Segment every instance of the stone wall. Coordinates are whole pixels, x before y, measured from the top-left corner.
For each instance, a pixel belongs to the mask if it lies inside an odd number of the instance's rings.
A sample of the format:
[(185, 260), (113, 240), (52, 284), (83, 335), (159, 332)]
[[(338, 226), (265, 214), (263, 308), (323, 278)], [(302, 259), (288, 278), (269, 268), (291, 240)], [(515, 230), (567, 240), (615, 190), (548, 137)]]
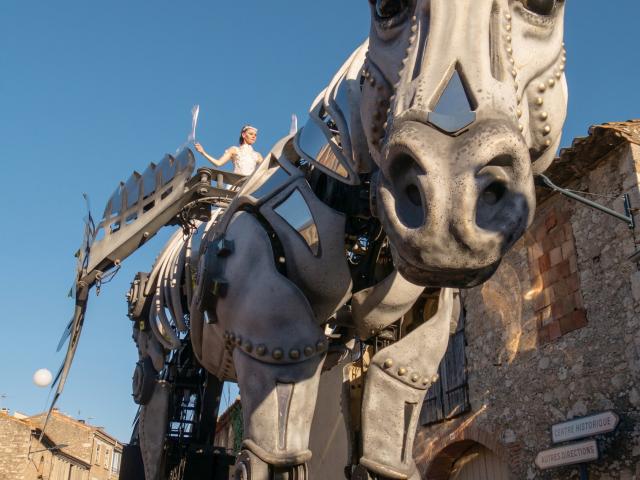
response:
[(27, 424), (5, 413), (0, 413), (0, 479), (24, 480), (27, 463), (27, 455), (31, 434), (31, 430)]
[(563, 198), (555, 198), (542, 206), (526, 237), (528, 264), (532, 282), (532, 290), (524, 296), (526, 300), (531, 300), (536, 319), (539, 343), (547, 343), (557, 339), (567, 333), (585, 326), (587, 322), (578, 270), (574, 231), (570, 220), (572, 205)]
[[(54, 410), (47, 426), (43, 440), (39, 442), (39, 434), (46, 416), (42, 414), (31, 417), (17, 418), (6, 413), (0, 413), (0, 480), (35, 480), (40, 478), (51, 479), (62, 478), (72, 480), (116, 480), (120, 473), (111, 469), (114, 452), (122, 453), (122, 445), (100, 429), (86, 424)], [(97, 443), (100, 443), (103, 451), (99, 458), (95, 456)], [(110, 452), (106, 468), (104, 452), (107, 448)], [(59, 445), (64, 445), (59, 448), (53, 448)]]
[[(61, 444), (69, 445), (62, 449), (63, 452), (88, 464), (92, 462), (93, 431), (91, 427), (83, 425), (78, 421), (59, 412), (55, 411), (52, 415), (46, 428), (46, 435), (54, 445)], [(46, 414), (35, 416), (28, 419), (37, 427), (42, 427), (46, 418)]]
[[(589, 466), (592, 479), (640, 480), (640, 270), (627, 259), (639, 247), (640, 233), (629, 229), (623, 222), (554, 193), (539, 204), (533, 227), (506, 257), (495, 276), (485, 284), (465, 292), (463, 297), (467, 315), (467, 364), (472, 411), (459, 418), (419, 430), (414, 451), (424, 478), (448, 478), (447, 473), (465, 445), (481, 442), (508, 463), (513, 479), (578, 479), (578, 469), (569, 467), (541, 472), (533, 463), (537, 453), (552, 446), (550, 432), (551, 424), (605, 410), (614, 410), (622, 419), (616, 433), (599, 436), (601, 460)], [(640, 146), (625, 143), (604, 157), (594, 162), (567, 185), (574, 189), (604, 196), (592, 199), (623, 213), (621, 193), (630, 193), (633, 206), (640, 207), (638, 176), (640, 169)]]

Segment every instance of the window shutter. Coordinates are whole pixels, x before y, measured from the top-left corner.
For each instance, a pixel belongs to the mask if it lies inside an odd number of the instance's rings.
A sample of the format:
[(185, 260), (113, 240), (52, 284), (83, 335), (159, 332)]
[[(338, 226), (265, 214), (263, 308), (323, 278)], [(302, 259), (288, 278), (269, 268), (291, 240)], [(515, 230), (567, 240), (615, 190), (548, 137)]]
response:
[[(460, 307), (458, 320), (455, 330), (450, 337), (449, 344), (438, 370), (439, 380), (431, 386), (426, 395), (421, 414), (420, 423), (424, 425), (428, 425), (453, 418), (466, 412), (470, 409), (467, 380), (465, 351), (466, 341), (464, 332), (465, 326), (465, 310)], [(460, 296), (456, 295), (456, 300), (459, 301)]]
[(449, 419), (459, 415), (469, 410), (468, 386), (467, 382), (465, 349), (466, 343), (464, 331), (464, 309), (461, 313), (457, 331), (451, 336), (447, 352), (440, 367), (440, 372), (442, 384), (444, 416)]
[(439, 380), (430, 387), (426, 395), (421, 412), (420, 423), (423, 425), (429, 425), (444, 420), (442, 398), (441, 380)]

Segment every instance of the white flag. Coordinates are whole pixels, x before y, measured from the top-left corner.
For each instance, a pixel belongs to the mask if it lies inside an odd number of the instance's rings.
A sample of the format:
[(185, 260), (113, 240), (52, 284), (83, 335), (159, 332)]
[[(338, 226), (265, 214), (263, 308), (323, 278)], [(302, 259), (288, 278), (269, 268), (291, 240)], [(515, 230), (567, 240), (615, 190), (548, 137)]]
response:
[(192, 124), (191, 131), (188, 137), (187, 142), (188, 143), (195, 142), (196, 134), (196, 129), (198, 120), (199, 112), (199, 105), (197, 104), (195, 105), (194, 105), (191, 111), (192, 115)]
[(291, 124), (290, 126), (289, 135), (293, 135), (297, 133), (298, 129), (298, 120), (296, 115), (294, 114), (292, 114), (291, 119)]

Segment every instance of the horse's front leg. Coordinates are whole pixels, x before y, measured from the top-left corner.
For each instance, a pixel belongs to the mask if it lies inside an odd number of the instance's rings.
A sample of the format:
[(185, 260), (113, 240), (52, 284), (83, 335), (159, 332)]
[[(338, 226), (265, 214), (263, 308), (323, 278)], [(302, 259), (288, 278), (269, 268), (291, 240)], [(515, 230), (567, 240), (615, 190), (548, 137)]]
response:
[(309, 436), (316, 400), (323, 356), (317, 356), (298, 364), (276, 365), (256, 359), (237, 348), (233, 356), (241, 393), (244, 427), (243, 450), (236, 465), (236, 480), (263, 480), (278, 478), (277, 474), (289, 472), (287, 479), (307, 480), (306, 463), (312, 458), (309, 448)]
[[(270, 238), (257, 219), (249, 213), (241, 212), (236, 215), (226, 230), (224, 238), (226, 250), (218, 259), (221, 264), (217, 269), (218, 280), (224, 279), (227, 291), (220, 294), (215, 302), (215, 312), (207, 310), (208, 323), (203, 324), (201, 355), (206, 367), (208, 354), (222, 335), (226, 359), (219, 363), (217, 372), (221, 377), (237, 379), (240, 389), (244, 428), (243, 448), (236, 465), (236, 479), (241, 480), (266, 480), (272, 478), (306, 479), (306, 462), (310, 459), (309, 436), (316, 400), (321, 368), (326, 354), (327, 342), (323, 330), (318, 326), (308, 301), (299, 289), (277, 270)], [(204, 255), (219, 255), (214, 246)]]
[(366, 377), (362, 411), (362, 438), (363, 454), (354, 479), (381, 478), (420, 480), (412, 454), (412, 449), (420, 411), (426, 392), (435, 376), (448, 343), (453, 304), (453, 294), (451, 289), (443, 289), (440, 294), (438, 309), (434, 316), (396, 343), (379, 351), (373, 358)]

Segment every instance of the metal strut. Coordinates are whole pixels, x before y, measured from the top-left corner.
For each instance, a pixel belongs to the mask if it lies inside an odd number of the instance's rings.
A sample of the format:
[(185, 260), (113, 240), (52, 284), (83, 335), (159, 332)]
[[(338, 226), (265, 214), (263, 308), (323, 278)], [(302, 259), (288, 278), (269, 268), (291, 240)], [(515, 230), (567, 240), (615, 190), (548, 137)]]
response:
[(635, 229), (635, 222), (632, 214), (631, 207), (630, 198), (628, 194), (623, 194), (625, 215), (602, 205), (587, 199), (571, 191), (555, 185), (549, 178), (542, 174), (536, 176), (540, 181), (535, 182), (540, 185), (551, 189), (561, 194), (618, 219), (626, 223), (630, 229)]

